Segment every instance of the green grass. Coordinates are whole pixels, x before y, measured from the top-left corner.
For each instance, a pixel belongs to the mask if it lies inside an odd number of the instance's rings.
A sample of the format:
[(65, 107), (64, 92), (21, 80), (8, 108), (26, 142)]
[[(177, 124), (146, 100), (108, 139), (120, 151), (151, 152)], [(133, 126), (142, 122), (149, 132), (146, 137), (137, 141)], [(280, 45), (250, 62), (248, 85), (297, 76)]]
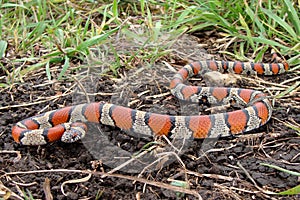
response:
[[(49, 80), (65, 78), (70, 71), (70, 64), (75, 60), (85, 61), (91, 54), (91, 49), (106, 43), (120, 33), (142, 42), (141, 48), (132, 55), (132, 52), (115, 52), (116, 62), (111, 64), (111, 70), (117, 75), (117, 69), (122, 66), (118, 58), (120, 53), (128, 53), (129, 57), (125, 62), (126, 67), (134, 67), (131, 62), (135, 57), (142, 62), (153, 64), (164, 56), (169, 54), (168, 48), (177, 37), (186, 32), (191, 34), (214, 30), (221, 33), (227, 48), (222, 49), (221, 53), (229, 55), (235, 59), (261, 61), (270, 48), (274, 49), (287, 58), (289, 63), (295, 66), (294, 70), (300, 69), (300, 33), (299, 6), (289, 0), (275, 1), (264, 1), (260, 4), (256, 1), (244, 1), (240, 0), (228, 1), (213, 0), (209, 1), (199, 0), (192, 2), (181, 0), (165, 1), (114, 1), (110, 3), (95, 3), (91, 1), (71, 1), (71, 3), (61, 0), (43, 1), (37, 0), (23, 3), (10, 3), (6, 1), (0, 1), (1, 12), (0, 25), (0, 59), (6, 59), (6, 52), (10, 51), (14, 54), (7, 65), (0, 65), (7, 78), (1, 83), (0, 87), (6, 87), (22, 81), (22, 77), (35, 70), (45, 68)], [(61, 65), (59, 74), (51, 74), (51, 66)], [(160, 38), (166, 34), (170, 34), (169, 43), (161, 43)], [(131, 25), (140, 26), (142, 31), (138, 34), (130, 29)], [(31, 63), (25, 65), (20, 63)], [(151, 45), (151, 48), (144, 48)]]
[[(273, 168), (282, 172), (290, 174), (296, 176), (300, 177), (300, 173), (293, 171), (287, 170), (283, 168), (279, 167), (278, 166), (265, 163), (261, 163), (262, 166), (264, 166), (268, 167)], [(298, 185), (294, 187), (284, 191), (276, 193), (274, 194), (281, 195), (295, 195), (300, 194), (300, 185)]]

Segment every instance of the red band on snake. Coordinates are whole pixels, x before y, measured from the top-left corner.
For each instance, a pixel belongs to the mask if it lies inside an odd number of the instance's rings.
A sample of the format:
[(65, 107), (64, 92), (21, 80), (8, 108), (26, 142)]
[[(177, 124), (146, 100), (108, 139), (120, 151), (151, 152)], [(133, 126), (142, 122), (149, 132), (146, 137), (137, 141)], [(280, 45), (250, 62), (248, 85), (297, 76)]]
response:
[(204, 99), (210, 104), (227, 104), (233, 101), (247, 108), (230, 112), (207, 115), (183, 116), (172, 116), (141, 111), (104, 102), (76, 105), (48, 112), (22, 120), (15, 125), (12, 130), (12, 135), (15, 141), (24, 145), (41, 145), (60, 140), (64, 142), (73, 142), (84, 137), (87, 131), (87, 127), (83, 122), (94, 122), (117, 127), (125, 131), (132, 131), (136, 133), (150, 135), (163, 135), (170, 136), (200, 138), (229, 136), (250, 131), (259, 127), (267, 123), (271, 116), (272, 112), (272, 107), (270, 102), (262, 92), (248, 89), (217, 87), (204, 87), (188, 86), (182, 83), (188, 78), (198, 74), (202, 75), (208, 71), (214, 71), (243, 74), (275, 75), (284, 73), (290, 66), (286, 63), (271, 63), (273, 64), (215, 61), (198, 61), (185, 66), (177, 72), (171, 81), (170, 88), (173, 95), (179, 99), (188, 101), (201, 103)]

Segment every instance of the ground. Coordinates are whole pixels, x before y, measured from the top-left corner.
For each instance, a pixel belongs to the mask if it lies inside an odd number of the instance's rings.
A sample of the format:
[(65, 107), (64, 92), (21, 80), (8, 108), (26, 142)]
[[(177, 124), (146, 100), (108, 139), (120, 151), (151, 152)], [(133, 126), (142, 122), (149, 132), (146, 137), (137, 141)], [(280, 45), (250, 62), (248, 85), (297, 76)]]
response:
[[(97, 132), (102, 134), (89, 134), (83, 141), (70, 144), (59, 142), (36, 147), (22, 146), (13, 141), (11, 134), (12, 126), (17, 122), (36, 114), (88, 101), (108, 101), (142, 110), (170, 114), (181, 114), (191, 108), (182, 106), (173, 98), (168, 89), (168, 82), (174, 71), (190, 61), (205, 58), (224, 59), (211, 48), (201, 52), (196, 44), (210, 45), (210, 41), (202, 38), (193, 41), (189, 38), (180, 40), (173, 46), (174, 50), (170, 55), (154, 65), (142, 67), (144, 62), (131, 69), (119, 68), (117, 79), (110, 71), (105, 76), (85, 75), (86, 67), (79, 73), (70, 72), (72, 78), (61, 81), (54, 80), (49, 82), (43, 69), (36, 71), (29, 76), (23, 77), (23, 81), (12, 85), (11, 88), (1, 90), (0, 111), (1, 120), (0, 129), (0, 141), (1, 195), (14, 193), (15, 197), (27, 195), (35, 199), (50, 199), (51, 194), (55, 199), (191, 199), (199, 198), (208, 199), (287, 199), (270, 193), (286, 190), (299, 184), (298, 177), (261, 165), (262, 162), (299, 172), (300, 155), (299, 147), (300, 139), (296, 131), (288, 126), (300, 124), (300, 105), (299, 92), (290, 93), (281, 98), (274, 99), (274, 112), (271, 120), (267, 125), (240, 137), (189, 141), (180, 153), (175, 153), (166, 143), (166, 138), (146, 138), (129, 135), (116, 128), (90, 124), (90, 132)], [(237, 82), (232, 85), (236, 87), (253, 88), (266, 92), (282, 92), (295, 83), (296, 74), (289, 73), (273, 77), (239, 77)], [(135, 152), (135, 157), (150, 156), (141, 162), (120, 162), (122, 156), (131, 156)], [(204, 85), (200, 78), (194, 78), (187, 84)], [(174, 187), (175, 183), (182, 184), (181, 190)], [(118, 161), (110, 161), (116, 155), (120, 157)], [(97, 73), (98, 66), (88, 70)], [(151, 153), (145, 153), (142, 148), (152, 150)], [(74, 61), (74, 67), (84, 64)], [(289, 199), (296, 199), (300, 196), (290, 196)], [(280, 85), (285, 80), (291, 80), (282, 85)], [(52, 72), (57, 74), (55, 66)], [(123, 165), (119, 170), (113, 170)]]

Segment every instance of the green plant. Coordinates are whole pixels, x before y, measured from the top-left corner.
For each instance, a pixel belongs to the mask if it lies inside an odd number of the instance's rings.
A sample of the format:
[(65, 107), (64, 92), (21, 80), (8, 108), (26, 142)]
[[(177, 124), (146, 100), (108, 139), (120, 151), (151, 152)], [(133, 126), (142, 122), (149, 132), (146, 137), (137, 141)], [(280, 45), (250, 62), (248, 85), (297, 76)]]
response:
[[(285, 169), (274, 165), (263, 163), (260, 164), (263, 166), (265, 166), (276, 169), (285, 173), (286, 173), (300, 177), (300, 173), (288, 170)], [(274, 194), (283, 195), (293, 195), (300, 194), (300, 185), (298, 185), (292, 188), (281, 192), (276, 193)]]

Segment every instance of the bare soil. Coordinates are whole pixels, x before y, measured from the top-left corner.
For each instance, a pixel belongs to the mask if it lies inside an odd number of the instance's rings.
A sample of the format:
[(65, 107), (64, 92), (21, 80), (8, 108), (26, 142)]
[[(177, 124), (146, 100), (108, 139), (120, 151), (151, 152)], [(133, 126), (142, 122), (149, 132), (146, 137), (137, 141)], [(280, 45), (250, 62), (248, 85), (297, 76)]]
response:
[[(84, 141), (70, 144), (59, 142), (37, 147), (22, 146), (14, 142), (11, 136), (11, 129), (14, 124), (21, 120), (40, 113), (79, 103), (87, 102), (87, 98), (91, 101), (108, 101), (147, 111), (171, 114), (183, 114), (185, 109), (193, 110), (193, 108), (184, 107), (173, 98), (168, 89), (168, 82), (173, 73), (172, 67), (176, 70), (186, 63), (198, 57), (185, 52), (184, 56), (177, 53), (187, 49), (186, 45), (191, 47), (188, 41), (183, 40), (169, 58), (147, 68), (142, 68), (143, 62), (131, 70), (123, 68), (119, 69), (119, 78), (113, 78), (113, 74), (98, 77), (86, 75), (74, 82), (74, 77), (61, 81), (48, 82), (43, 69), (35, 72), (29, 76), (24, 77), (24, 82), (15, 84), (9, 89), (1, 90), (0, 109), (0, 159), (1, 179), (0, 187), (7, 195), (10, 191), (22, 197), (31, 195), (35, 199), (49, 199), (50, 194), (56, 199), (196, 199), (195, 192), (199, 193), (203, 199), (299, 199), (299, 196), (283, 197), (270, 194), (267, 191), (278, 192), (296, 186), (299, 182), (299, 178), (259, 164), (264, 163), (273, 164), (289, 170), (300, 171), (300, 149), (299, 145), (300, 139), (295, 130), (289, 128), (285, 123), (300, 124), (300, 108), (299, 93), (290, 94), (280, 99), (275, 100), (273, 117), (266, 125), (248, 134), (235, 138), (223, 138), (215, 140), (202, 140), (190, 141), (188, 146), (176, 157), (164, 138), (146, 138), (129, 135), (114, 127), (89, 125), (93, 128), (100, 130), (98, 135), (88, 135)], [(167, 159), (154, 164), (154, 159), (147, 163), (133, 162), (116, 171), (110, 176), (101, 176), (124, 163), (112, 161), (118, 152), (127, 156), (139, 151), (147, 144), (157, 156), (163, 151)], [(256, 88), (267, 92), (267, 88), (280, 87), (269, 83), (280, 83), (296, 76), (292, 72), (275, 77), (249, 77), (254, 81), (241, 77), (233, 87)], [(171, 186), (172, 180), (181, 180), (188, 183), (187, 192), (178, 192)], [(211, 45), (210, 40), (201, 38), (193, 42)], [(199, 77), (191, 80), (188, 84), (203, 85)], [(105, 146), (103, 140), (111, 145), (111, 150), (105, 150), (97, 148)], [(85, 171), (95, 172), (90, 177)], [(207, 50), (212, 54), (216, 51), (211, 48)], [(79, 91), (80, 85), (88, 89)], [(69, 183), (64, 182), (79, 179), (77, 182)], [(296, 82), (291, 81), (286, 85), (291, 85)], [(74, 66), (80, 65), (74, 60)], [(62, 194), (62, 186), (66, 195)], [(142, 74), (136, 72), (142, 69)], [(1, 77), (5, 73), (0, 71)], [(219, 55), (213, 58), (220, 59)], [(20, 172), (15, 175), (11, 172)]]

